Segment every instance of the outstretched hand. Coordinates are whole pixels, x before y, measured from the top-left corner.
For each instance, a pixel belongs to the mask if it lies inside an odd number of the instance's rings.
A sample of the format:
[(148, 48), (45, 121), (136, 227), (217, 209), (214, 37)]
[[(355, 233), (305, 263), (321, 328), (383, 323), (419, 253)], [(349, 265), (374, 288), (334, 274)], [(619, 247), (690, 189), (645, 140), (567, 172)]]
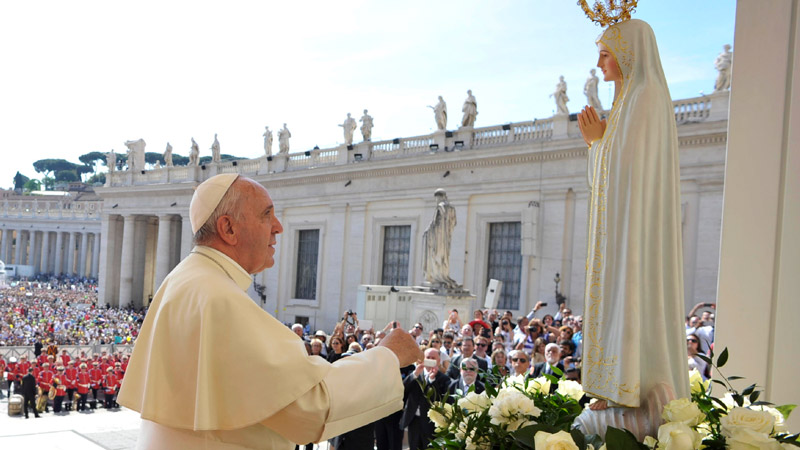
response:
[(384, 338), (380, 341), (379, 346), (383, 346), (388, 348), (396, 354), (400, 363), (400, 367), (405, 367), (423, 358), (422, 352), (414, 339), (404, 330), (400, 328), (395, 328)]
[(603, 137), (606, 127), (606, 119), (601, 120), (595, 109), (590, 106), (586, 106), (578, 115), (578, 122), (581, 133), (587, 145), (591, 145), (594, 141)]

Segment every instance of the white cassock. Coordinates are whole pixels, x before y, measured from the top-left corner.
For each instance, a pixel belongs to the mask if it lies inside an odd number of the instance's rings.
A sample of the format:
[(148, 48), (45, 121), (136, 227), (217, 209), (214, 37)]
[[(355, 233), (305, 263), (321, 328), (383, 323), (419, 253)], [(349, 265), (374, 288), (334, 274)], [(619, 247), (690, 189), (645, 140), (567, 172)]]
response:
[(327, 439), (374, 421), (402, 408), (403, 387), (397, 356), (387, 348), (377, 347), (331, 364), (318, 357), (308, 355), (303, 342), (289, 329), (256, 305), (245, 292), (251, 282), (251, 276), (229, 257), (209, 247), (197, 246), (166, 278), (154, 298), (142, 327), (119, 394), (118, 403), (141, 413), (142, 420), (138, 448), (157, 449), (193, 448), (216, 449), (261, 448), (292, 449), (295, 443), (303, 444)]
[(612, 51), (623, 75), (621, 90), (610, 114), (603, 138), (594, 142), (589, 151), (589, 181), (591, 188), (589, 212), (582, 377), (584, 391), (618, 406), (602, 412), (584, 414), (577, 420), (593, 432), (605, 434), (605, 426), (626, 427), (641, 437), (658, 429), (663, 404), (677, 397), (689, 397), (687, 354), (685, 342), (679, 163), (677, 134), (673, 108), (652, 29), (641, 20), (630, 20), (609, 27), (599, 39)]

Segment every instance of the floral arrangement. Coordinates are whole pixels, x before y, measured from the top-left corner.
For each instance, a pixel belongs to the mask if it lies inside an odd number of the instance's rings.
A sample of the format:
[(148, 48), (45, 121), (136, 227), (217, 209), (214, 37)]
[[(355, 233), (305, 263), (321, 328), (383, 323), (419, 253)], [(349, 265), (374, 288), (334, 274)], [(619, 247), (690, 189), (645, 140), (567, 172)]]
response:
[[(573, 420), (583, 411), (584, 393), (579, 383), (550, 375), (532, 379), (515, 375), (500, 381), (488, 372), (485, 392), (478, 394), (471, 390), (432, 404), (428, 416), (437, 427), (430, 447), (443, 450), (529, 449), (534, 450), (585, 450), (590, 449), (629, 450), (785, 450), (800, 446), (800, 435), (788, 433), (784, 423), (796, 405), (777, 406), (758, 400), (761, 392), (752, 384), (739, 393), (730, 382), (743, 378), (735, 376), (725, 377), (719, 369), (728, 361), (727, 348), (714, 363), (712, 357), (701, 356), (721, 379), (704, 381), (697, 370), (690, 371), (691, 398), (676, 399), (666, 405), (662, 414), (664, 421), (655, 437), (648, 436), (642, 443), (629, 431), (608, 427), (604, 442), (596, 435), (585, 435), (572, 427)], [(725, 388), (725, 394), (720, 398), (711, 396), (711, 381)], [(551, 388), (556, 382), (558, 387), (551, 393)], [(558, 377), (563, 374), (554, 368)]]

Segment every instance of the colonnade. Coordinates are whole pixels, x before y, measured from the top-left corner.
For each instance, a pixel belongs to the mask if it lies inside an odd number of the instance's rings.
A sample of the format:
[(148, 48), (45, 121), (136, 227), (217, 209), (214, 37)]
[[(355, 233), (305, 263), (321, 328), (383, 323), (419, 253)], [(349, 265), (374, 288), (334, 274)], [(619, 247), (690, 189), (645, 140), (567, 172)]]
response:
[(193, 236), (188, 214), (162, 214), (158, 215), (128, 214), (111, 214), (102, 216), (102, 234), (107, 237), (102, 243), (100, 277), (103, 281), (99, 287), (99, 302), (119, 306), (131, 305), (135, 307), (147, 306), (161, 283), (167, 275), (191, 249)]
[(96, 231), (80, 230), (72, 231), (56, 229), (37, 229), (30, 225), (26, 228), (7, 225), (0, 229), (0, 258), (6, 265), (23, 266), (31, 266), (34, 274), (50, 274), (82, 277), (97, 278), (99, 274), (100, 250), (102, 243), (100, 233)]

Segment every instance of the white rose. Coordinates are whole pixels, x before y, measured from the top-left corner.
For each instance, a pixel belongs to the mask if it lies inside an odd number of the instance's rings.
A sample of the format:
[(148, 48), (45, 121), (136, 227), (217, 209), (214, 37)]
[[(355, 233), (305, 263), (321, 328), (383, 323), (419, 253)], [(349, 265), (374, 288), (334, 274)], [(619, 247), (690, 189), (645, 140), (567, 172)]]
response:
[(728, 450), (782, 450), (781, 445), (775, 440), (769, 437), (766, 433), (762, 433), (746, 427), (737, 427), (730, 429), (729, 427), (726, 441)]
[(751, 406), (750, 409), (769, 412), (775, 420), (773, 433), (786, 432), (787, 428), (785, 423), (785, 419), (783, 415), (780, 411), (775, 408), (769, 406), (763, 405), (756, 406)]
[(697, 405), (687, 398), (679, 398), (672, 401), (665, 405), (662, 414), (662, 418), (667, 422), (678, 422), (683, 423), (689, 426), (695, 426), (699, 424), (704, 417), (704, 415)]
[(580, 383), (570, 380), (560, 380), (556, 392), (560, 394), (578, 401), (584, 396), (584, 392)]
[(441, 406), (444, 412), (440, 412), (433, 408), (429, 409), (428, 414), (428, 418), (434, 423), (436, 427), (436, 431), (440, 431), (448, 428), (450, 420), (449, 418), (452, 417), (452, 405), (444, 403), (440, 403), (436, 406)]
[(699, 447), (701, 441), (699, 435), (686, 424), (678, 422), (671, 422), (660, 426), (658, 432), (658, 449), (669, 450), (693, 450)]
[(644, 444), (645, 445), (651, 449), (655, 448), (657, 444), (657, 440), (654, 437), (650, 436), (646, 436), (643, 442)]
[(537, 417), (542, 411), (534, 405), (534, 402), (523, 393), (512, 387), (507, 387), (500, 390), (489, 409), (489, 415), (491, 418), (491, 423), (497, 425), (504, 425), (507, 430), (512, 431), (534, 423), (533, 418)]
[(775, 420), (773, 416), (767, 411), (759, 411), (741, 407), (735, 407), (728, 412), (728, 414), (720, 419), (721, 428), (722, 434), (728, 437), (738, 428), (745, 428), (750, 429), (759, 433), (770, 434), (774, 428)]
[(562, 430), (553, 434), (542, 431), (540, 431), (534, 436), (535, 450), (578, 450), (578, 447), (569, 433)]
[(492, 402), (485, 392), (478, 394), (471, 392), (464, 397), (458, 400), (457, 404), (461, 408), (465, 410), (469, 413), (477, 412), (479, 413), (490, 407)]
[(699, 393), (706, 392), (711, 381), (710, 380), (704, 381), (703, 380), (702, 376), (697, 369), (693, 369), (689, 371), (689, 380), (692, 393)]
[(545, 394), (549, 394), (551, 386), (551, 382), (546, 377), (542, 376), (529, 381), (527, 390), (529, 393), (533, 393), (540, 392)]

